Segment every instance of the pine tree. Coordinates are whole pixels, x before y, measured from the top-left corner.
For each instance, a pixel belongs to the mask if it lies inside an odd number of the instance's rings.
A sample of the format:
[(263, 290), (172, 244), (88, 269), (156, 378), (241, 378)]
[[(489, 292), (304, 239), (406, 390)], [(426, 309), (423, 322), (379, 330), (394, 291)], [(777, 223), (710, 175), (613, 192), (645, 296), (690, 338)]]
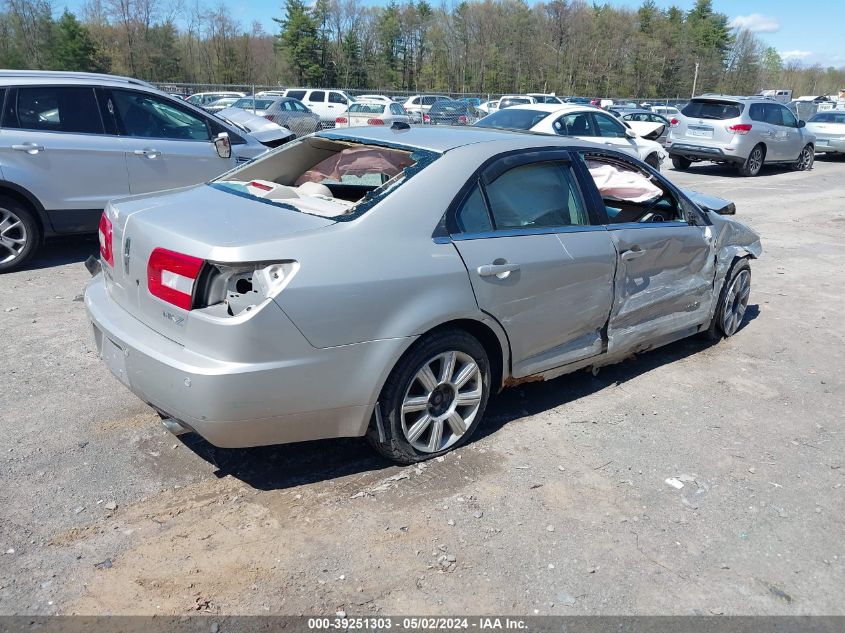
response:
[(66, 10), (55, 24), (54, 29), (52, 60), (51, 68), (57, 70), (96, 72), (102, 72), (107, 70), (108, 66), (98, 53), (97, 48), (86, 27), (78, 21), (73, 14)]
[(309, 85), (320, 80), (323, 73), (320, 63), (320, 53), (318, 39), (318, 23), (301, 0), (287, 0), (285, 9), (286, 14), (284, 19), (272, 18), (280, 25), (281, 31), (277, 37), (276, 46), (286, 57), (296, 81), (300, 85)]

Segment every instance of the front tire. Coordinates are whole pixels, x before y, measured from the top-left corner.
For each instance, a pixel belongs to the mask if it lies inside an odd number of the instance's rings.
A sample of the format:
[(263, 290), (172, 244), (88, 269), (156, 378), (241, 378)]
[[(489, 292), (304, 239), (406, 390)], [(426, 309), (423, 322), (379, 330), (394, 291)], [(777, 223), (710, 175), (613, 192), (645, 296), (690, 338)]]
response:
[(689, 160), (680, 156), (672, 156), (672, 163), (674, 168), (678, 170), (687, 170), (691, 165), (693, 163)]
[(811, 169), (813, 165), (815, 153), (812, 145), (808, 144), (803, 148), (796, 161), (792, 166), (793, 170), (798, 171), (806, 171)]
[(404, 464), (419, 462), (441, 455), (467, 442), (481, 422), (489, 396), (491, 379), (490, 365), (485, 349), (477, 339), (462, 330), (450, 329), (434, 332), (421, 338), (400, 360), (389, 376), (382, 390), (378, 405), (381, 418), (381, 430), (375, 418), (368, 431), (367, 439), (378, 452), (389, 459)]
[(721, 291), (717, 307), (709, 327), (702, 333), (707, 340), (717, 341), (724, 337), (729, 337), (733, 335), (739, 330), (746, 311), (750, 294), (751, 282), (751, 270), (747, 259), (741, 259), (734, 264)]
[(32, 257), (41, 241), (41, 234), (40, 227), (32, 211), (13, 198), (5, 196), (0, 196), (0, 273), (8, 272), (23, 265)]
[(762, 145), (757, 144), (752, 150), (749, 155), (739, 168), (739, 173), (744, 176), (749, 177), (757, 176), (762, 168), (765, 158), (765, 151)]

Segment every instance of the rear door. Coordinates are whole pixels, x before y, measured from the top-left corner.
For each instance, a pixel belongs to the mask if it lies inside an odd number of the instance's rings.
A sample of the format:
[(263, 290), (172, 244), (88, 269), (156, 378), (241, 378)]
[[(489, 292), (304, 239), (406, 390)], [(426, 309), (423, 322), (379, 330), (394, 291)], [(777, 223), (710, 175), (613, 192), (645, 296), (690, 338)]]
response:
[(95, 231), (102, 210), (109, 199), (129, 194), (128, 177), (123, 148), (113, 128), (107, 131), (92, 86), (21, 86), (7, 91), (0, 133), (0, 160), (5, 178), (30, 191), (46, 209), (54, 229), (58, 232)]
[(783, 160), (796, 160), (804, 146), (806, 144), (803, 132), (798, 126), (798, 121), (794, 114), (787, 108), (782, 105), (775, 106), (779, 109), (782, 122), (783, 140)]
[(571, 168), (567, 152), (534, 152), (501, 159), (483, 172), (480, 179), (469, 184), (463, 201), (450, 220), (452, 238), (466, 265), (479, 306), (501, 323), (510, 340), (514, 376), (522, 377), (600, 354), (603, 350), (602, 329), (610, 311), (616, 255), (607, 231), (591, 220)]
[(222, 126), (215, 126), (212, 120), (176, 102), (150, 93), (125, 89), (114, 89), (105, 93), (106, 107), (113, 109), (118, 122), (129, 174), (129, 187), (132, 195), (174, 188), (205, 182), (234, 167), (237, 163), (234, 154), (228, 159), (219, 158), (211, 138)]
[(613, 179), (604, 180), (602, 193), (591, 179), (590, 198), (605, 212), (605, 226), (618, 254), (618, 263), (614, 280), (615, 295), (608, 325), (608, 353), (643, 350), (672, 338), (693, 333), (708, 319), (713, 299), (715, 255), (711, 228), (693, 205), (680, 196), (666, 180), (643, 170), (634, 163), (597, 152), (584, 153), (585, 166), (588, 170), (609, 166), (621, 172), (637, 175), (649, 187), (657, 186), (659, 193), (644, 202), (633, 202), (620, 199), (620, 191), (612, 191)]

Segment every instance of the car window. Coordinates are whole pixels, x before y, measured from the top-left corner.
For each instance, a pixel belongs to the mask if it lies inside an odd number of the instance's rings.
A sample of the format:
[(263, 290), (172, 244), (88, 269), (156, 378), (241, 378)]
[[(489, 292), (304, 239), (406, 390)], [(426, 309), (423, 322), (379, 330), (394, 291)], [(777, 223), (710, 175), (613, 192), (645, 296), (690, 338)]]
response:
[(310, 93), (307, 98), (307, 101), (315, 103), (321, 103), (325, 101), (325, 91), (317, 91), (315, 90)]
[(547, 228), (575, 225), (585, 225), (589, 223), (576, 191), (570, 167), (567, 163), (553, 162), (544, 162), (519, 166), (505, 172), (486, 188), (491, 211), (496, 229)]
[(782, 106), (778, 106), (779, 110), (780, 109), (783, 120), (783, 124), (786, 126), (796, 128), (798, 127), (798, 122), (796, 118), (791, 111), (786, 108)]
[(415, 97), (409, 102), (413, 105), (419, 105), (420, 101), (420, 99), (419, 97)]
[(758, 103), (750, 104), (749, 111), (749, 116), (751, 120), (761, 122), (765, 121), (765, 114), (763, 104)]
[(783, 116), (781, 111), (781, 107), (775, 104), (763, 104), (764, 112), (764, 121), (770, 124), (780, 126), (784, 126)]
[(815, 123), (830, 123), (845, 124), (845, 113), (823, 112), (825, 113), (819, 113), (810, 118), (808, 122)]
[(211, 137), (209, 126), (205, 119), (179, 107), (175, 104), (145, 93), (113, 89), (112, 93), (116, 108), (123, 125), (124, 135), (135, 137), (208, 141)]
[(743, 109), (743, 105), (735, 102), (715, 100), (692, 100), (680, 112), (685, 116), (693, 118), (723, 120), (739, 117)]
[(347, 100), (342, 94), (335, 92), (329, 92), (329, 97), (328, 99), (329, 103), (342, 104), (347, 104)]
[[(102, 134), (104, 131), (99, 109), (93, 87), (37, 87), (35, 88), (19, 88), (17, 92), (17, 123), (21, 129), (77, 133)], [(14, 118), (10, 123), (14, 126)]]
[(490, 218), (480, 187), (476, 184), (465, 199), (458, 211), (456, 217), (457, 225), (460, 231), (466, 233), (480, 233), (492, 231), (493, 227)]
[(302, 112), (310, 112), (310, 111), (302, 102), (298, 101), (294, 101), (292, 102), (288, 102), (293, 104), (293, 108), (295, 111)]
[(394, 103), (390, 104), (390, 108), (391, 114), (398, 115), (404, 115), (404, 110), (401, 105)]
[(305, 90), (288, 90), (285, 95), (287, 97), (296, 99), (301, 101), (304, 97), (306, 92)]
[(598, 136), (597, 129), (596, 131), (591, 113), (585, 112), (564, 115), (554, 122), (553, 127), (557, 133), (561, 135), (578, 136)]
[(479, 127), (486, 127), (500, 129), (529, 130), (549, 116), (549, 112), (527, 109), (503, 109), (495, 112), (485, 117), (475, 125)]
[(385, 104), (373, 102), (358, 102), (351, 104), (348, 110), (349, 113), (372, 114), (383, 114)]
[(610, 117), (604, 114), (595, 114), (594, 116), (597, 126), (598, 136), (614, 138), (621, 138), (625, 137), (625, 127), (617, 121)]

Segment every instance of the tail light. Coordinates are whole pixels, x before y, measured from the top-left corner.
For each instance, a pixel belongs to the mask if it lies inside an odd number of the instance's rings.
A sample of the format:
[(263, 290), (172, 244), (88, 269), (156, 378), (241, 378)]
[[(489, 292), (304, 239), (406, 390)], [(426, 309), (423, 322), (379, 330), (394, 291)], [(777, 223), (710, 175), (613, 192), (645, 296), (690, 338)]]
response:
[(373, 125), (377, 126), (380, 125), (384, 125), (384, 121), (382, 119), (378, 118), (369, 118), (367, 122), (368, 125)]
[(430, 123), (431, 119), (431, 118), (428, 114), (424, 114), (423, 117), (423, 122), (426, 123)]
[(340, 116), (335, 119), (335, 123), (338, 124), (344, 124), (348, 123), (348, 121), (346, 117), (345, 117)]
[(678, 119), (676, 118), (672, 118), (670, 121), (670, 127), (673, 128), (677, 127), (679, 124), (680, 123)]
[(276, 122), (275, 117), (275, 115), (271, 114), (266, 114), (265, 112), (264, 118), (270, 121), (275, 123)]
[(458, 118), (458, 123), (462, 125), (466, 125), (468, 122), (468, 117), (464, 115), (460, 115)]
[(734, 124), (736, 125), (726, 126), (727, 131), (733, 134), (744, 135), (748, 134), (752, 128), (752, 124)]
[(194, 287), (205, 261), (201, 259), (157, 247), (151, 254), (147, 266), (148, 289), (152, 295), (162, 300), (185, 310), (191, 310)]
[(112, 267), (114, 267), (113, 240), (113, 230), (111, 222), (104, 211), (101, 217), (99, 224), (98, 233), (101, 258)]

